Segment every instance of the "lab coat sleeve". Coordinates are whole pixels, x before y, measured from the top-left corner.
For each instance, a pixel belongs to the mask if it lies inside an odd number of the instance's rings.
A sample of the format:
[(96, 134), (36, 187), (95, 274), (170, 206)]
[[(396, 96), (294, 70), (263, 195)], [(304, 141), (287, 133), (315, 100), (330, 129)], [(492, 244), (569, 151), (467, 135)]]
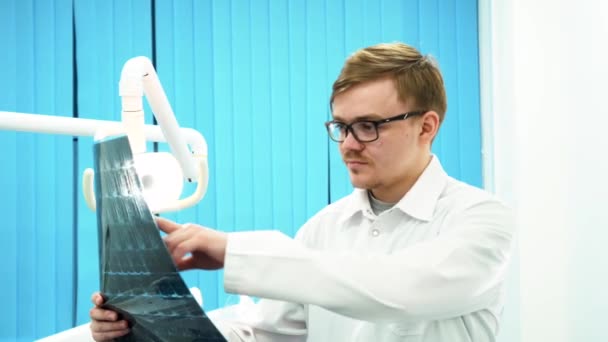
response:
[(342, 253), (315, 250), (276, 231), (265, 231), (234, 233), (229, 236), (225, 265), (225, 290), (230, 292), (320, 306), (337, 313), (357, 319), (380, 323), (401, 322), (442, 319), (459, 316), (485, 308), (499, 294), (512, 248), (513, 228), (511, 213), (504, 205), (495, 201), (487, 201), (473, 205), (455, 216), (450, 225), (437, 238), (416, 244), (389, 255), (384, 254), (362, 255), (350, 252)]
[(304, 342), (306, 338), (306, 329), (304, 307), (299, 304), (263, 299), (256, 303), (250, 301), (208, 312), (208, 316), (224, 336), (228, 342)]

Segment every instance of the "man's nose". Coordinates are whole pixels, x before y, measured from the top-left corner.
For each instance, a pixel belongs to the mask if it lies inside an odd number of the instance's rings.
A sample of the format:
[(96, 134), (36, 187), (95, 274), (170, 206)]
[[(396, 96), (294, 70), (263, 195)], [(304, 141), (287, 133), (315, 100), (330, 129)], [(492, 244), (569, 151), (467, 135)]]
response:
[(350, 150), (361, 150), (364, 146), (364, 144), (360, 143), (355, 137), (351, 129), (349, 131), (344, 140), (341, 144), (341, 148), (343, 149)]

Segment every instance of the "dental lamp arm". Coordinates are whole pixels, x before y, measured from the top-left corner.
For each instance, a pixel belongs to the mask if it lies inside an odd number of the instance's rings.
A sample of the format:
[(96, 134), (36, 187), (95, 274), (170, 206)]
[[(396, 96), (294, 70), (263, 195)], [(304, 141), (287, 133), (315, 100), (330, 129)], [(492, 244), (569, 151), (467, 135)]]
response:
[[(136, 165), (141, 165), (144, 159), (150, 161), (150, 155), (146, 153), (146, 140), (165, 141), (169, 144), (173, 156), (169, 159), (177, 162), (180, 170), (174, 173), (180, 180), (184, 178), (190, 182), (197, 181), (197, 188), (192, 195), (184, 199), (178, 199), (182, 187), (172, 186), (177, 197), (162, 197), (163, 204), (156, 203), (150, 206), (150, 210), (155, 213), (179, 210), (193, 205), (202, 199), (206, 191), (208, 182), (207, 145), (201, 135), (193, 130), (181, 130), (151, 62), (148, 58), (140, 56), (130, 59), (124, 64), (119, 85), (119, 94), (122, 100), (122, 123), (95, 120), (2, 112), (0, 119), (0, 129), (7, 129), (58, 134), (95, 136), (95, 140), (119, 133), (127, 134)], [(93, 188), (93, 170), (86, 169), (83, 179), (83, 189), (87, 205), (94, 211), (96, 206)], [(144, 93), (160, 127), (145, 125), (143, 107), (143, 97)], [(156, 187), (143, 189), (153, 198), (160, 199), (161, 191), (166, 189)], [(193, 153), (189, 152), (186, 138), (193, 139)], [(153, 175), (140, 176), (154, 179), (159, 173), (155, 170)]]
[[(34, 114), (11, 112), (0, 111), (0, 130), (66, 135), (71, 136), (95, 136), (96, 132), (103, 129), (116, 131), (123, 128), (123, 123), (114, 121), (89, 119), (38, 114)], [(191, 128), (179, 128), (179, 132), (185, 141), (191, 148), (193, 156), (207, 156), (208, 150), (206, 141), (202, 135), (197, 131)], [(155, 125), (143, 125), (143, 134), (146, 141), (159, 142), (167, 142), (161, 128)]]
[(140, 56), (129, 59), (123, 67), (119, 87), (119, 94), (122, 99), (122, 113), (123, 119), (133, 152), (138, 153), (145, 152), (145, 142), (141, 128), (144, 124), (142, 97), (144, 93), (147, 100), (173, 154), (180, 164), (185, 178), (190, 182), (198, 177), (197, 167), (183, 137), (180, 133), (180, 129), (172, 109), (152, 64), (147, 57)]
[[(4, 130), (74, 136), (94, 136), (101, 131), (120, 131), (125, 129), (122, 122), (99, 120), (58, 116), (0, 111), (0, 130)], [(179, 210), (193, 205), (200, 201), (206, 192), (208, 183), (207, 143), (202, 135), (196, 130), (189, 128), (180, 128), (179, 133), (192, 148), (192, 157), (196, 162), (198, 175), (194, 179), (198, 182), (196, 190), (192, 195), (161, 208), (152, 208), (152, 212), (166, 212)], [(93, 173), (90, 169), (85, 172), (83, 179), (83, 191), (87, 205), (94, 211), (96, 206), (93, 191)], [(147, 141), (166, 142), (166, 138), (160, 128), (154, 125), (143, 125), (143, 135)]]

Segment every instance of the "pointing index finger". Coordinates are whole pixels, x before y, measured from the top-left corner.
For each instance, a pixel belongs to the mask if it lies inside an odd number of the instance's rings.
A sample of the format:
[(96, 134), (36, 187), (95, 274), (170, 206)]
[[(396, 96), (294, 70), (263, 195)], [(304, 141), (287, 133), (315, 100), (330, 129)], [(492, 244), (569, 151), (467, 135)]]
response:
[(157, 217), (156, 216), (155, 220), (160, 230), (168, 234), (169, 234), (181, 228), (182, 227), (181, 225), (169, 220), (163, 218)]

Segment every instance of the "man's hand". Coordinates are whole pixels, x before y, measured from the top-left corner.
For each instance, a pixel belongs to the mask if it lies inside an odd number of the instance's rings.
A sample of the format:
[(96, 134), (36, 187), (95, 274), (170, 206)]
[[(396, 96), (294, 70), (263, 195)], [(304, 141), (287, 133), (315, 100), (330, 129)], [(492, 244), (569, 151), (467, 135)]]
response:
[(169, 235), (164, 236), (165, 243), (173, 259), (179, 270), (200, 269), (223, 269), (227, 243), (227, 234), (194, 224), (187, 224), (181, 225), (171, 221), (161, 218), (156, 218), (156, 222), (161, 230)]
[(107, 341), (111, 341), (114, 339), (129, 333), (128, 322), (124, 320), (118, 320), (118, 314), (113, 311), (104, 309), (100, 307), (103, 303), (103, 298), (99, 292), (95, 292), (92, 297), (92, 301), (95, 306), (90, 311), (91, 322), (90, 327), (93, 339), (98, 342)]

